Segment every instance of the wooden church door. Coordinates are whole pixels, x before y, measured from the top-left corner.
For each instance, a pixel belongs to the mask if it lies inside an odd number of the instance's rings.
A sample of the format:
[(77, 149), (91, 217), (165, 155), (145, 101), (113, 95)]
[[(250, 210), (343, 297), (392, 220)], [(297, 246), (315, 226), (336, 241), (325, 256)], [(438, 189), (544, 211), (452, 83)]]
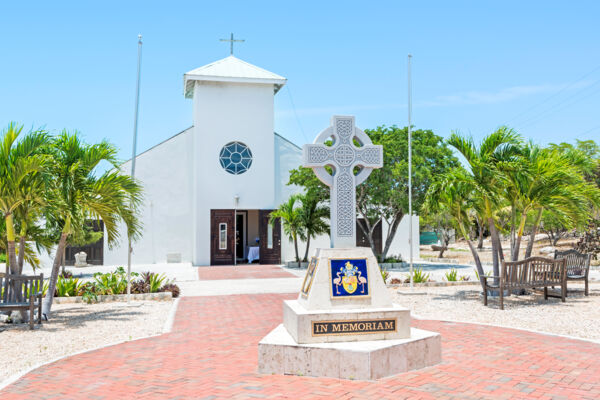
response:
[(211, 265), (234, 265), (234, 210), (211, 210)]
[(259, 219), (260, 259), (260, 264), (281, 264), (281, 227), (280, 220), (278, 217), (273, 225), (269, 224), (270, 214), (273, 210), (259, 210)]

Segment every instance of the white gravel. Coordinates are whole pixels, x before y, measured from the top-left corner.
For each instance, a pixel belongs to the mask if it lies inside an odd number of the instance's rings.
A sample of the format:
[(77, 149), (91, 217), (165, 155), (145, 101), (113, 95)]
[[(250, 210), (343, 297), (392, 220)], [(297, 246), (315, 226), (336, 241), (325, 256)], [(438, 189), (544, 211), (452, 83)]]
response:
[(41, 327), (37, 324), (32, 332), (27, 324), (10, 324), (0, 323), (0, 385), (8, 378), (25, 371), (37, 365), (51, 361), (64, 356), (124, 341), (160, 334), (169, 315), (173, 301), (152, 301), (125, 303), (69, 304), (58, 304), (53, 306), (51, 320), (43, 322)]
[(545, 301), (542, 294), (535, 294), (505, 297), (505, 310), (499, 310), (498, 298), (489, 298), (489, 307), (485, 307), (480, 296), (481, 286), (425, 287), (411, 288), (390, 288), (398, 304), (409, 308), (415, 317), (427, 319), (460, 321), (470, 323), (482, 323), (531, 330), (600, 341), (600, 283), (590, 282), (590, 297), (583, 296), (583, 284), (569, 282), (569, 289), (576, 289), (575, 293), (570, 290), (565, 304), (555, 297)]

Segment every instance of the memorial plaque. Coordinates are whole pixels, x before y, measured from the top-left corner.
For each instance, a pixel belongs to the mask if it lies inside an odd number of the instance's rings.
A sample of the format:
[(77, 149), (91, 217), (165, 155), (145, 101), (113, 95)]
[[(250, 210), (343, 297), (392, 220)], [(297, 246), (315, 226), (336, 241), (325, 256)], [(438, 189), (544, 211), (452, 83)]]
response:
[(312, 257), (309, 264), (307, 270), (302, 286), (301, 292), (302, 296), (306, 298), (308, 295), (312, 286), (313, 280), (314, 280), (314, 276), (318, 261), (318, 257)]
[(312, 321), (312, 336), (337, 335), (375, 334), (376, 333), (388, 333), (396, 331), (396, 318), (392, 319), (381, 319), (359, 320), (350, 321), (346, 320), (330, 321)]
[(359, 259), (330, 259), (330, 284), (331, 296), (333, 299), (337, 298), (360, 297), (370, 297), (367, 261), (364, 257)]

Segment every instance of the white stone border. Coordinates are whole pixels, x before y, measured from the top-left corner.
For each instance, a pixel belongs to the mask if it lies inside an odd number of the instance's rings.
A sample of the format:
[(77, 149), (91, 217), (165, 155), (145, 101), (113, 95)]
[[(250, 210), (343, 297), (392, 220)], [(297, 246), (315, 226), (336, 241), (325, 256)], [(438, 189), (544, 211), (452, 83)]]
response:
[[(161, 292), (137, 294), (131, 294), (131, 300), (135, 301), (158, 300), (169, 300), (173, 299), (171, 291)], [(91, 303), (112, 302), (123, 302), (127, 301), (127, 294), (122, 294), (118, 295), (98, 295), (96, 299)], [(74, 296), (70, 297), (54, 297), (53, 304), (85, 303), (82, 296)]]
[[(0, 391), (4, 389), (32, 371), (43, 366), (59, 361), (66, 358), (86, 353), (121, 344), (159, 336), (171, 332), (173, 325), (175, 314), (176, 314), (180, 298), (177, 298), (173, 303), (163, 329), (161, 333), (141, 337), (131, 340), (126, 340), (118, 341), (88, 349), (64, 355), (35, 365), (23, 371), (19, 372), (0, 382)], [(163, 292), (167, 294), (171, 292)]]

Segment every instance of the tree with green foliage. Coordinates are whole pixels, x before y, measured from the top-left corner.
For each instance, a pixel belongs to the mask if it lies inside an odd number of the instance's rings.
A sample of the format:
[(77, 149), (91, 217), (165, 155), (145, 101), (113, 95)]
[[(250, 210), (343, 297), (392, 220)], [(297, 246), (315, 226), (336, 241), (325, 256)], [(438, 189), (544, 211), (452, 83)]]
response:
[[(385, 238), (382, 253), (378, 255), (381, 260), (385, 259), (395, 236), (399, 224), (408, 210), (408, 127), (403, 128), (381, 126), (365, 132), (375, 144), (383, 145), (384, 157), (384, 164), (382, 168), (374, 170), (366, 181), (357, 187), (357, 212), (362, 219), (358, 219), (358, 225), (368, 239), (372, 249), (375, 253), (374, 229), (379, 221), (385, 221), (389, 229)], [(413, 166), (413, 202), (414, 210), (419, 210), (425, 199), (427, 188), (434, 177), (458, 165), (458, 161), (440, 136), (435, 135), (431, 130), (416, 130), (412, 132)], [(315, 175), (310, 169), (301, 167), (291, 171), (289, 183), (304, 187), (306, 191), (324, 200), (329, 201), (329, 189)]]
[(438, 176), (429, 187), (423, 207), (427, 215), (446, 215), (450, 217), (447, 222), (452, 225), (467, 243), (473, 256), (480, 281), (483, 288), (483, 279), (484, 273), (482, 265), (477, 249), (473, 244), (470, 237), (470, 232), (472, 210), (478, 207), (479, 195), (477, 192), (477, 183), (473, 176), (462, 167), (457, 167)]
[(469, 170), (468, 179), (469, 184), (473, 186), (477, 199), (473, 202), (480, 208), (479, 212), (484, 216), (491, 236), (492, 244), (493, 271), (495, 277), (500, 275), (499, 263), (504, 257), (496, 222), (496, 214), (503, 202), (502, 189), (509, 183), (503, 171), (511, 164), (516, 163), (520, 151), (521, 137), (513, 130), (507, 127), (501, 127), (496, 131), (484, 138), (480, 145), (476, 145), (471, 137), (463, 136), (454, 131), (447, 142), (453, 147), (465, 158)]
[(330, 212), (329, 208), (322, 204), (322, 201), (317, 197), (309, 193), (298, 196), (302, 205), (299, 210), (301, 227), (304, 231), (304, 236), (306, 239), (306, 247), (303, 261), (308, 261), (308, 257), (311, 239), (329, 232), (329, 225), (327, 222)]
[[(8, 127), (0, 135), (0, 210), (3, 215), (5, 223), (7, 246), (7, 270), (12, 274), (20, 274), (21, 270), (17, 259), (15, 242), (16, 238), (14, 215), (17, 209), (25, 204), (39, 203), (43, 202), (44, 189), (40, 186), (32, 186), (30, 182), (35, 181), (32, 177), (43, 172), (48, 159), (40, 150), (48, 144), (49, 136), (45, 131), (37, 130), (30, 131), (19, 140), (23, 127), (11, 122)], [(25, 254), (23, 242), (21, 254)]]
[(275, 224), (276, 219), (279, 218), (285, 235), (293, 242), (295, 251), (295, 260), (300, 266), (300, 262), (298, 246), (298, 240), (305, 240), (304, 231), (302, 226), (302, 222), (299, 203), (301, 195), (297, 194), (289, 197), (287, 201), (281, 204), (277, 210), (270, 213), (270, 224)]
[[(128, 236), (135, 240), (141, 232), (141, 226), (137, 216), (142, 198), (142, 188), (130, 176), (121, 174), (116, 156), (116, 148), (106, 141), (91, 145), (81, 142), (78, 133), (69, 133), (64, 131), (53, 140), (51, 172), (52, 180), (49, 195), (53, 200), (46, 213), (46, 220), (60, 229), (60, 235), (51, 272), (48, 291), (43, 304), (43, 313), (48, 317), (50, 312), (62, 257), (69, 236), (82, 231), (88, 220), (103, 220), (106, 232), (108, 246), (114, 245), (119, 238), (118, 223), (124, 222)], [(106, 162), (114, 168), (97, 177), (98, 165), (102, 162)]]

